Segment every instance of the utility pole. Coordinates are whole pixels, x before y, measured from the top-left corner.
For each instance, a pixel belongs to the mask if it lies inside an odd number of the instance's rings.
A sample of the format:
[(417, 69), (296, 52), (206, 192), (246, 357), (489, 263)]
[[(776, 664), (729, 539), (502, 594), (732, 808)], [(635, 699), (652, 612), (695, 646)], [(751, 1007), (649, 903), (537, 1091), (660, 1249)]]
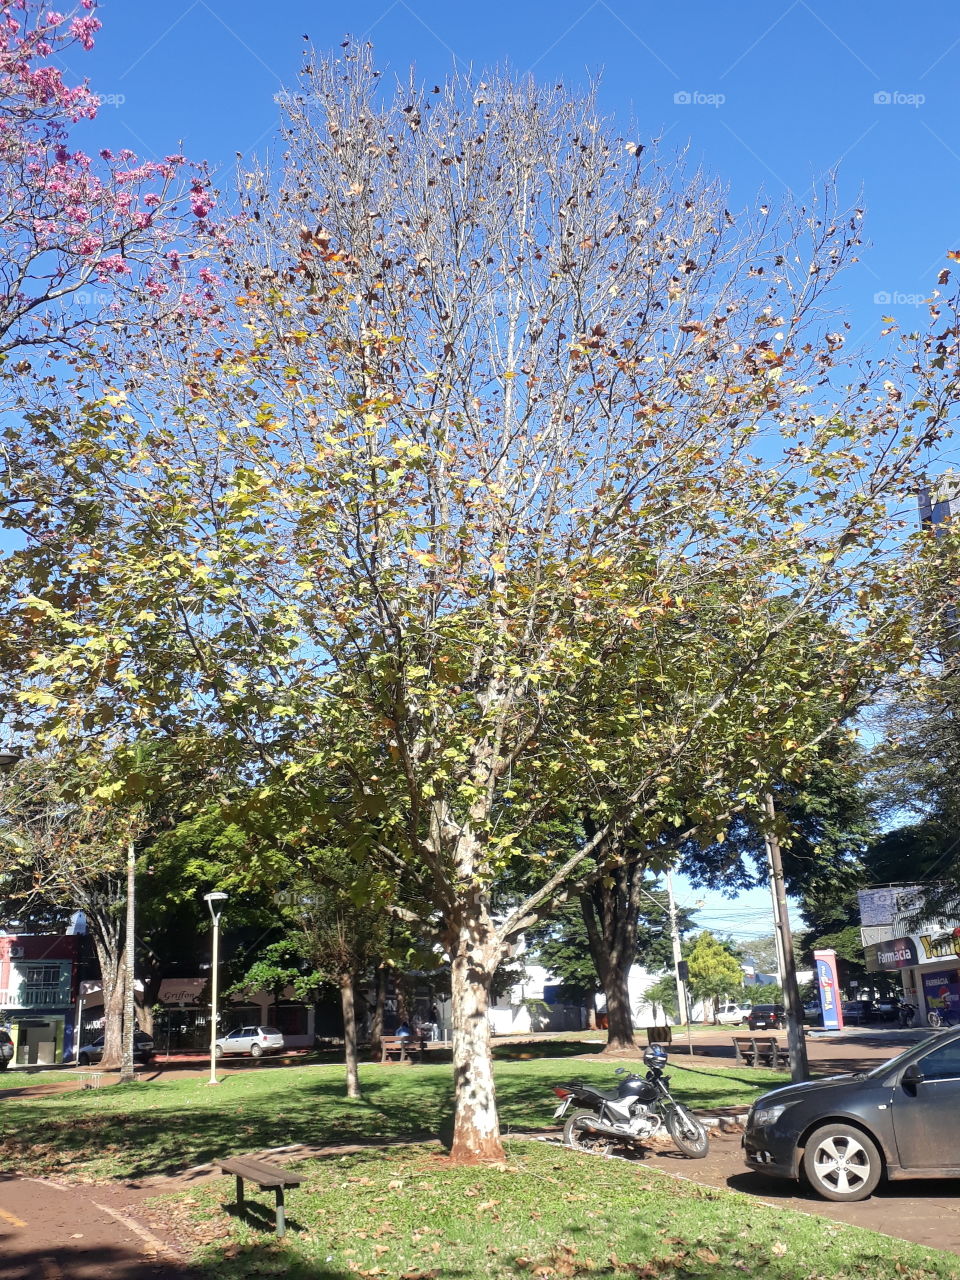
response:
[(689, 1053), (693, 1054), (692, 1037), (686, 988), (681, 972), (682, 957), (680, 936), (677, 921), (677, 916), (672, 884), (672, 871), (668, 869), (666, 873), (666, 879), (669, 908), (669, 918), (675, 979), (678, 1003), (678, 1015), (682, 1022), (686, 1023)]
[(764, 833), (774, 910), (775, 934), (778, 941), (778, 952), (788, 1023), (788, 1048), (792, 1080), (796, 1082), (808, 1080), (809, 1074), (806, 1047), (803, 1030), (802, 1009), (797, 981), (792, 938), (779, 841), (773, 826), (776, 814), (772, 795), (767, 793), (764, 798), (764, 813), (770, 827)]
[(135, 1001), (135, 843), (130, 839), (127, 849), (126, 941), (125, 954), (125, 1001), (123, 1027), (123, 1040), (120, 1082), (129, 1083), (135, 1081), (134, 1056)]

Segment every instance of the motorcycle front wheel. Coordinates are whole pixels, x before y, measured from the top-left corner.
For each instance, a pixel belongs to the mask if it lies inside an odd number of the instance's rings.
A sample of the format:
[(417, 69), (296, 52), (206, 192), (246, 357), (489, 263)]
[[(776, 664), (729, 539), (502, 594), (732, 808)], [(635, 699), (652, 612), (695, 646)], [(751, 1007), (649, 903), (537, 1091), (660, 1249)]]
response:
[(707, 1130), (700, 1121), (685, 1108), (679, 1104), (666, 1112), (665, 1119), (666, 1126), (674, 1143), (683, 1154), (696, 1159), (703, 1158), (708, 1154), (709, 1141)]
[(596, 1154), (609, 1154), (613, 1145), (611, 1139), (607, 1136), (590, 1132), (590, 1126), (597, 1124), (597, 1117), (593, 1112), (581, 1111), (574, 1113), (566, 1120), (563, 1131), (563, 1144), (573, 1149)]

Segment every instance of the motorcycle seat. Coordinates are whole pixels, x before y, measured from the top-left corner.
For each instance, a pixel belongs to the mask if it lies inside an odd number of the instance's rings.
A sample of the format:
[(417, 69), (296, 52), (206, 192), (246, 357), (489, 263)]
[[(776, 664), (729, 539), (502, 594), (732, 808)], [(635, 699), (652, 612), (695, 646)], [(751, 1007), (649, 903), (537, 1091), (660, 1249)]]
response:
[(579, 1087), (583, 1093), (606, 1101), (615, 1101), (619, 1100), (621, 1096), (618, 1089), (610, 1090), (602, 1090), (591, 1085), (584, 1084)]

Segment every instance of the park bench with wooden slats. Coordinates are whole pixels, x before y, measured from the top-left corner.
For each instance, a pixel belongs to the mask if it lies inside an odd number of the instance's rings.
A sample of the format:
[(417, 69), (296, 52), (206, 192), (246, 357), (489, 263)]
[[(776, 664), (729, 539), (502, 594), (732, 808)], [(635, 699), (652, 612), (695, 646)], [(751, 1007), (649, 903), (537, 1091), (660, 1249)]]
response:
[(740, 1064), (754, 1067), (763, 1066), (776, 1067), (787, 1064), (789, 1057), (787, 1049), (781, 1047), (775, 1037), (744, 1036), (733, 1036), (736, 1060)]
[(276, 1194), (276, 1237), (284, 1236), (286, 1227), (285, 1220), (284, 1189), (288, 1187), (298, 1187), (302, 1180), (300, 1176), (266, 1161), (248, 1157), (238, 1157), (219, 1162), (221, 1171), (226, 1174), (233, 1174), (236, 1178), (236, 1202), (238, 1209), (243, 1210), (244, 1204), (244, 1180), (254, 1182), (263, 1190), (275, 1189)]
[(426, 1037), (414, 1036), (382, 1036), (380, 1040), (381, 1048), (381, 1062), (385, 1062), (395, 1060), (399, 1062), (415, 1062), (420, 1060), (427, 1042)]

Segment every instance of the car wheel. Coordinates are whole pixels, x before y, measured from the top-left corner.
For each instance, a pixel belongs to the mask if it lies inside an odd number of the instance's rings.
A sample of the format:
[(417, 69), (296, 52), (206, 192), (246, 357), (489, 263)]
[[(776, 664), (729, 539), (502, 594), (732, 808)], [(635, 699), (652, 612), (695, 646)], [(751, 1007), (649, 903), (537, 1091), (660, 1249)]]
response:
[(822, 1126), (811, 1135), (804, 1150), (803, 1168), (810, 1185), (817, 1194), (830, 1201), (851, 1202), (868, 1198), (877, 1186), (882, 1173), (882, 1162), (879, 1151), (872, 1139), (859, 1129), (841, 1123)]
[(90, 1056), (85, 1053), (80, 1053), (78, 1060), (78, 1066), (85, 1068), (90, 1066)]
[(263, 1049), (260, 1045), (255, 1043), (251, 1046), (250, 1053), (253, 1058), (260, 1058), (263, 1054)]

